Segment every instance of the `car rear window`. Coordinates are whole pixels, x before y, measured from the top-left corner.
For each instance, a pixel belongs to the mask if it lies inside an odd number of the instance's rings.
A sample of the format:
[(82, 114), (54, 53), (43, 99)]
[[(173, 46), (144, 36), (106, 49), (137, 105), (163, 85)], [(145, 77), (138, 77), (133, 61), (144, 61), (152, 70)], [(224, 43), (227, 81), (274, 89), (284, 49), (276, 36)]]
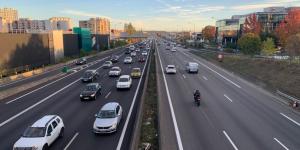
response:
[(119, 82), (128, 82), (128, 78), (121, 78), (120, 77)]

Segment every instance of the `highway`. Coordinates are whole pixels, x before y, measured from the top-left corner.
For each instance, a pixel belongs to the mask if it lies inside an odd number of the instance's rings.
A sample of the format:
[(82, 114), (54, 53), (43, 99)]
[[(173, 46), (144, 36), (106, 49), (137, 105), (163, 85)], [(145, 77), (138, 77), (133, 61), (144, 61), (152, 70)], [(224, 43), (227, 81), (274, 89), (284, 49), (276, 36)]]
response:
[[(225, 70), (220, 68), (209, 62), (190, 53), (188, 49), (178, 48), (176, 53), (169, 50), (165, 50), (165, 44), (161, 44), (157, 49), (157, 61), (159, 65), (157, 73), (160, 78), (158, 82), (160, 95), (159, 100), (166, 103), (159, 111), (168, 110), (168, 114), (162, 112), (160, 118), (166, 117), (162, 120), (169, 120), (160, 125), (162, 130), (167, 130), (162, 132), (171, 135), (168, 137), (164, 137), (164, 143), (163, 147), (167, 145), (177, 145), (176, 149), (195, 150), (257, 150), (293, 150), (300, 149), (300, 120), (299, 113), (292, 110), (287, 106), (278, 101), (276, 97), (262, 89)], [(188, 74), (185, 70), (185, 64), (190, 61), (199, 63), (199, 74)], [(193, 91), (198, 88), (201, 92), (201, 106), (197, 107), (193, 101)], [(164, 73), (164, 68), (170, 64), (176, 65), (177, 69), (177, 73), (173, 75)], [(163, 43), (160, 39), (158, 43)], [(171, 128), (173, 133), (169, 133)]]
[[(7, 98), (0, 101), (0, 149), (7, 150), (12, 149), (13, 145), (18, 139), (27, 127), (43, 116), (53, 114), (58, 115), (62, 118), (65, 125), (65, 133), (63, 138), (56, 141), (49, 149), (68, 149), (72, 150), (93, 149), (128, 149), (130, 142), (136, 110), (136, 105), (139, 101), (140, 95), (143, 87), (145, 74), (139, 79), (133, 79), (133, 85), (130, 90), (122, 91), (117, 91), (116, 86), (115, 87), (117, 78), (108, 77), (108, 73), (109, 69), (103, 69), (102, 66), (105, 60), (109, 60), (111, 54), (120, 55), (119, 62), (113, 65), (121, 67), (123, 74), (130, 74), (132, 67), (140, 67), (142, 70), (147, 68), (147, 62), (141, 63), (137, 61), (140, 54), (132, 60), (136, 61), (132, 64), (122, 64), (125, 57), (124, 49), (120, 49), (109, 53), (89, 60), (87, 67), (54, 80), (35, 87)], [(94, 114), (98, 112), (105, 103), (114, 101), (120, 103), (124, 111), (123, 118), (117, 132), (109, 135), (97, 135), (93, 133), (92, 129), (95, 118)], [(100, 78), (95, 81), (102, 85), (102, 95), (97, 97), (97, 101), (80, 101), (79, 95), (87, 83), (81, 83), (80, 78), (86, 69), (95, 69), (99, 72)], [(17, 84), (25, 84), (32, 81), (36, 78), (26, 80), (22, 81)], [(37, 77), (41, 78), (55, 74), (56, 71)]]

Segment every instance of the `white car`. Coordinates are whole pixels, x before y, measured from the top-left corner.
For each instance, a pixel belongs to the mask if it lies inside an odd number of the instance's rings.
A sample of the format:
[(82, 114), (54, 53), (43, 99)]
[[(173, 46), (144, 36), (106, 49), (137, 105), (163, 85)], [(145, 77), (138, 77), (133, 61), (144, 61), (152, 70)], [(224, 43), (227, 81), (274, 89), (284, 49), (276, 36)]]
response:
[(176, 74), (176, 69), (175, 65), (167, 65), (166, 69), (166, 73), (169, 74)]
[(47, 115), (38, 120), (32, 125), (26, 129), (21, 138), (14, 144), (13, 149), (14, 150), (30, 150), (41, 150), (48, 149), (53, 142), (58, 138), (63, 136), (64, 132), (64, 124), (62, 120), (59, 116), (55, 115)]
[(176, 52), (177, 51), (176, 48), (177, 47), (173, 47), (171, 50), (171, 52)]
[(112, 67), (109, 72), (109, 76), (120, 76), (121, 74), (121, 68), (119, 67)]
[(136, 50), (136, 52), (140, 52), (140, 48), (136, 48), (135, 52)]
[(116, 87), (118, 88), (116, 89), (130, 89), (132, 84), (132, 80), (130, 76), (128, 75), (124, 75), (120, 76), (120, 77), (117, 81)]
[(188, 73), (198, 73), (198, 67), (199, 65), (195, 62), (188, 62), (186, 65), (186, 69)]
[(122, 107), (116, 102), (111, 102), (106, 104), (105, 104), (95, 116), (96, 118), (94, 122), (93, 129), (94, 133), (111, 133), (116, 132), (119, 124), (122, 118)]
[(129, 48), (131, 51), (134, 51), (135, 47), (134, 45), (130, 45)]
[(113, 64), (111, 61), (105, 61), (104, 65), (103, 63), (103, 68), (105, 69), (110, 68), (114, 65)]
[(131, 64), (133, 62), (132, 57), (125, 57), (124, 62), (124, 64)]
[(148, 52), (147, 54), (147, 51), (143, 51), (142, 54), (143, 56), (147, 56)]
[(130, 55), (133, 57), (137, 56), (136, 55), (136, 52), (134, 50), (133, 53), (132, 51)]

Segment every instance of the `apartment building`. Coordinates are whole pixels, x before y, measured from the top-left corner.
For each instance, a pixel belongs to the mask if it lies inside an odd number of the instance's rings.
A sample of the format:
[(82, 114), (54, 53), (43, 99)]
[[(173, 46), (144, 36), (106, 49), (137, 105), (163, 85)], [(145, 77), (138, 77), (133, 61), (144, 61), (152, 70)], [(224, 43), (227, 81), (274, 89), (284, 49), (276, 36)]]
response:
[(11, 23), (16, 20), (18, 20), (18, 11), (16, 9), (10, 8), (0, 8), (0, 33), (3, 32), (7, 32), (12, 28), (12, 24)]
[(98, 18), (90, 18), (89, 20), (85, 20), (79, 21), (79, 27), (83, 28), (87, 28), (90, 29), (91, 33), (94, 34), (110, 35), (110, 20), (105, 18), (101, 18), (97, 17)]

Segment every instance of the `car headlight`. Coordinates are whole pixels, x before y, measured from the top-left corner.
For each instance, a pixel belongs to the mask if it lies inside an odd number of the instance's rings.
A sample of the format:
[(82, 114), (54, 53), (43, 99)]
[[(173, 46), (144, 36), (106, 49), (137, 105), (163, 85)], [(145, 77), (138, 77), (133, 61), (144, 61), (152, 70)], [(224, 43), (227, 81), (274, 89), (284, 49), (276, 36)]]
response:
[(81, 97), (84, 95), (80, 94), (80, 98)]
[(95, 95), (96, 94), (92, 94), (91, 97), (94, 97)]
[(113, 128), (113, 129), (117, 127), (117, 123), (116, 123), (114, 124), (113, 124), (111, 128)]
[(32, 149), (33, 150), (38, 150), (38, 147), (37, 146), (33, 146)]

